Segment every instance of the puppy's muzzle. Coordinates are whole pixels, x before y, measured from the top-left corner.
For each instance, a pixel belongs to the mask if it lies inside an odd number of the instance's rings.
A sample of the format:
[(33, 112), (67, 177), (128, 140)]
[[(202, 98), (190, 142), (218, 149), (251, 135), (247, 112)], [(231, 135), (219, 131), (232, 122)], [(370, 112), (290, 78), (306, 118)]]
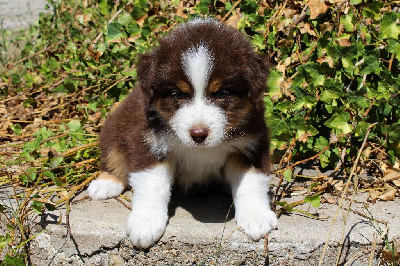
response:
[(200, 127), (200, 128), (195, 127), (191, 129), (190, 130), (190, 135), (194, 142), (195, 142), (198, 144), (200, 144), (204, 142), (208, 136), (209, 134), (209, 129), (204, 127)]

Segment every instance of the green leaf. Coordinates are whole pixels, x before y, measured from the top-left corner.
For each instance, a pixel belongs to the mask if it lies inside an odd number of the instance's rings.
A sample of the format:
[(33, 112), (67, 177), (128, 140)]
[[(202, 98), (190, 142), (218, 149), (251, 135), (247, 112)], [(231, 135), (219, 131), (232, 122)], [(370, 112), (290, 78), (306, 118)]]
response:
[(10, 243), (12, 239), (10, 235), (8, 234), (5, 235), (7, 236), (0, 236), (0, 250), (4, 249), (8, 244), (9, 243)]
[(392, 39), (388, 39), (387, 42), (387, 51), (394, 54), (399, 61), (400, 59), (400, 42), (397, 40)]
[(334, 129), (338, 129), (342, 131), (344, 133), (342, 134), (347, 134), (351, 132), (352, 130), (352, 128), (348, 123), (350, 119), (350, 117), (349, 113), (345, 112), (340, 112), (342, 113), (336, 113), (329, 119), (325, 122), (325, 125), (329, 127)]
[(122, 13), (118, 18), (118, 23), (122, 25), (122, 26), (126, 26), (132, 23), (133, 21), (133, 20), (132, 16), (128, 13)]
[(397, 40), (400, 32), (400, 26), (395, 22), (398, 18), (398, 14), (394, 12), (389, 12), (391, 13), (386, 13), (383, 15), (382, 22), (380, 26), (381, 33), (380, 31), (379, 37), (383, 39), (393, 38), (393, 39)]
[(211, 5), (211, 0), (201, 0), (199, 4), (194, 7), (194, 10), (198, 11), (200, 13), (204, 14), (208, 14), (209, 12), (209, 5)]
[(320, 196), (318, 195), (312, 195), (314, 196), (309, 196), (305, 197), (304, 201), (307, 203), (311, 203), (312, 207), (319, 207), (321, 205)]
[(16, 124), (14, 125), (10, 125), (10, 127), (14, 133), (18, 135), (19, 136), (21, 135), (21, 131), (22, 129), (20, 125), (21, 124)]
[(123, 35), (121, 31), (122, 26), (120, 23), (116, 22), (111, 22), (113, 23), (108, 23), (107, 28), (107, 39), (110, 40), (114, 40), (119, 38)]
[(60, 67), (60, 63), (53, 57), (52, 57), (46, 61), (47, 66), (49, 70), (55, 71), (59, 69)]
[(4, 260), (5, 266), (25, 266), (25, 262), (23, 258), (16, 257), (12, 257), (8, 255), (5, 255)]
[(281, 94), (280, 89), (280, 85), (283, 80), (283, 76), (282, 76), (281, 72), (278, 71), (274, 69), (271, 71), (267, 81), (267, 87), (271, 98), (275, 96), (280, 96)]
[(358, 5), (362, 3), (364, 1), (362, 0), (350, 0), (350, 2), (354, 5)]
[(252, 41), (253, 45), (257, 47), (259, 50), (263, 50), (267, 47), (266, 46), (264, 42), (264, 37), (262, 35), (258, 34), (254, 35), (254, 37)]
[(81, 124), (80, 121), (76, 120), (71, 120), (71, 121), (67, 123), (67, 125), (70, 131), (74, 132), (79, 130), (81, 128)]
[(346, 15), (341, 18), (341, 20), (340, 20), (343, 25), (344, 29), (348, 32), (352, 32), (354, 28), (353, 19), (352, 13), (348, 14), (350, 15)]
[(19, 75), (15, 73), (11, 74), (11, 80), (13, 85), (17, 85), (21, 83), (21, 79), (20, 75)]
[(31, 207), (36, 213), (41, 214), (42, 214), (42, 207), (43, 203), (39, 201), (35, 201), (35, 200), (31, 203)]
[(328, 90), (324, 90), (321, 94), (320, 100), (325, 102), (330, 103), (335, 99), (338, 99), (339, 97), (338, 93), (337, 93), (334, 91)]
[(111, 12), (109, 12), (109, 8), (108, 1), (106, 0), (100, 0), (99, 7), (100, 11), (103, 15), (107, 15)]
[(374, 1), (373, 3), (366, 6), (365, 7), (362, 12), (363, 16), (374, 19), (375, 20), (379, 20), (382, 15), (380, 11), (380, 10), (383, 6), (383, 3), (380, 1)]
[(50, 171), (46, 171), (42, 173), (44, 174), (44, 175), (52, 179), (54, 183), (58, 186), (61, 186), (65, 183), (62, 181), (57, 177)]
[(380, 69), (379, 64), (380, 64), (378, 54), (373, 52), (371, 52), (366, 56), (364, 58), (364, 62), (361, 66), (360, 68), (361, 68), (360, 74), (363, 75), (367, 75), (373, 73), (379, 74), (380, 73)]
[(284, 172), (284, 177), (288, 182), (292, 182), (292, 176), (293, 174), (291, 169), (290, 168), (288, 169)]

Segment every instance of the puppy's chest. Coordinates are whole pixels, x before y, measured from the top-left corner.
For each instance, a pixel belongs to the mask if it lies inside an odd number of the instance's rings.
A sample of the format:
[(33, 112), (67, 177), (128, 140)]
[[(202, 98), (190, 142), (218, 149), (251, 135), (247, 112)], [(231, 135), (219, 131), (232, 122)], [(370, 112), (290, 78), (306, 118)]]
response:
[(175, 171), (174, 174), (176, 181), (177, 181), (186, 188), (190, 187), (192, 184), (205, 183), (213, 179), (222, 179), (222, 170), (231, 151), (220, 147), (219, 148), (205, 149), (182, 149), (171, 152), (170, 159)]

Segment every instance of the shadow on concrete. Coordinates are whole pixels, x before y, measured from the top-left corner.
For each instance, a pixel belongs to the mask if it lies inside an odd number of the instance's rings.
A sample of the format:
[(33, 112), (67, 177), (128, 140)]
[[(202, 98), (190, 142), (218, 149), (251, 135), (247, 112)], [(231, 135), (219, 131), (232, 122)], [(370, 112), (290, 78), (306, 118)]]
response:
[(184, 209), (192, 215), (194, 219), (203, 223), (221, 223), (232, 220), (234, 217), (234, 208), (232, 199), (232, 195), (229, 194), (224, 186), (214, 185), (212, 187), (204, 188), (194, 191), (189, 191), (188, 193), (184, 193), (178, 188), (174, 188), (169, 206), (169, 217), (174, 216), (177, 208), (180, 207)]
[[(358, 255), (353, 253), (351, 249), (358, 245), (352, 241), (351, 237), (352, 231), (356, 231), (357, 227), (368, 225), (369, 225), (369, 222), (363, 220), (358, 222), (351, 226), (350, 230), (347, 232), (343, 242), (343, 246), (339, 248), (341, 248), (340, 257), (338, 263), (338, 265), (352, 265), (354, 264), (349, 264), (350, 261), (354, 261), (358, 258), (353, 256)], [(365, 256), (362, 252), (359, 256)]]

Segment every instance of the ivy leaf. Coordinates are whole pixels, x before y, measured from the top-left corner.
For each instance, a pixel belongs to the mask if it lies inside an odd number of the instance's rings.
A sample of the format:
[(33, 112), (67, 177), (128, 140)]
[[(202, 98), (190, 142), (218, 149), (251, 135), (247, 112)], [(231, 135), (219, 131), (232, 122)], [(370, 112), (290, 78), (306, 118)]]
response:
[(199, 13), (208, 14), (209, 12), (209, 5), (211, 4), (211, 0), (201, 0), (199, 4), (193, 9), (199, 12)]
[(49, 70), (55, 71), (59, 69), (60, 67), (60, 63), (53, 57), (52, 57), (46, 61), (47, 66)]
[(383, 15), (382, 22), (380, 26), (381, 31), (379, 35), (380, 38), (385, 39), (392, 38), (396, 40), (398, 39), (398, 36), (400, 32), (400, 26), (396, 24), (396, 20), (398, 19), (398, 15), (394, 12), (389, 12), (391, 13), (386, 13)]
[(341, 20), (340, 20), (343, 25), (344, 29), (348, 32), (354, 31), (352, 30), (354, 29), (353, 18), (352, 13), (348, 14), (350, 15), (346, 15), (341, 18)]
[(79, 130), (81, 128), (81, 124), (80, 121), (76, 120), (71, 120), (71, 121), (67, 123), (67, 125), (70, 130), (70, 131), (74, 132)]
[(388, 39), (387, 42), (387, 48), (388, 52), (393, 53), (396, 57), (396, 58), (400, 60), (400, 42), (397, 40), (392, 39)]
[(284, 172), (284, 177), (288, 182), (292, 182), (292, 176), (293, 174), (291, 169), (290, 168), (288, 169)]
[(336, 113), (329, 119), (325, 122), (325, 125), (329, 127), (334, 129), (338, 129), (344, 133), (342, 134), (347, 134), (351, 132), (352, 131), (352, 127), (348, 124), (348, 122), (350, 119), (350, 115), (346, 112), (342, 112), (340, 113)]
[(111, 22), (113, 23), (108, 23), (107, 28), (107, 39), (108, 41), (117, 39), (121, 37), (123, 35), (121, 31), (122, 26), (120, 23), (116, 22)]
[(118, 23), (122, 25), (122, 26), (126, 26), (132, 23), (133, 21), (133, 20), (132, 16), (128, 13), (125, 13), (121, 14), (118, 18)]
[(0, 236), (0, 249), (4, 249), (7, 245), (12, 240), (10, 235), (8, 234), (5, 235), (7, 236)]
[(4, 260), (5, 265), (10, 266), (25, 266), (25, 262), (23, 258), (16, 257), (12, 257), (8, 255), (5, 255)]
[(254, 45), (260, 50), (264, 50), (266, 46), (264, 42), (264, 37), (262, 35), (258, 34), (256, 34), (253, 39), (252, 41), (253, 45)]
[(320, 196), (318, 195), (312, 195), (314, 196), (309, 196), (305, 197), (304, 201), (307, 203), (311, 203), (312, 207), (319, 207), (321, 205)]
[(271, 70), (270, 74), (267, 81), (267, 87), (271, 98), (277, 96), (281, 97), (280, 86), (280, 85), (283, 80), (282, 74), (278, 71), (274, 69), (275, 70)]

